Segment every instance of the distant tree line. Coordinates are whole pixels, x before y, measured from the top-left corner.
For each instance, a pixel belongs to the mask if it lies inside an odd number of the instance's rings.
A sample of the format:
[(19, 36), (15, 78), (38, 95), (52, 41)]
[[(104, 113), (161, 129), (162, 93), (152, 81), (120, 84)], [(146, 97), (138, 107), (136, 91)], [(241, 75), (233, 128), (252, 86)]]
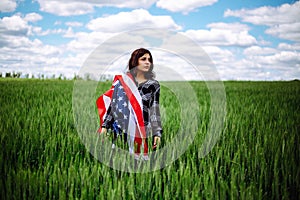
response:
[[(50, 76), (46, 76), (43, 74), (39, 74), (35, 75), (33, 74), (31, 75), (27, 73), (26, 74), (22, 74), (22, 72), (16, 72), (12, 71), (14, 72), (5, 72), (4, 74), (0, 72), (0, 78), (13, 78), (38, 79), (52, 79), (65, 80), (69, 79), (70, 80), (97, 80), (97, 78), (91, 74), (87, 73), (81, 76), (77, 74), (74, 74), (72, 78), (68, 78), (64, 75), (62, 74), (58, 75), (58, 76), (54, 74), (49, 77)], [(109, 81), (113, 80), (113, 76), (108, 74), (104, 74), (102, 75), (101, 75), (98, 81)]]
[(2, 73), (0, 73), (0, 77), (3, 78), (1, 77), (14, 78), (20, 78), (22, 74), (21, 72), (11, 72), (13, 73), (9, 72), (6, 72), (3, 77)]

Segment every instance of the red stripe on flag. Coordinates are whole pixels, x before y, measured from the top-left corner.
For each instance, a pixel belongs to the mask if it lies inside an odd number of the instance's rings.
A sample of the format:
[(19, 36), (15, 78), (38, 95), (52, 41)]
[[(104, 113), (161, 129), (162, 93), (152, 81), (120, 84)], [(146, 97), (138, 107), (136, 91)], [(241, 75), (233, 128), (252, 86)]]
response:
[[(104, 101), (104, 98), (105, 96), (108, 97), (111, 101), (114, 89), (114, 84), (113, 84), (111, 88), (103, 94), (96, 100), (96, 104), (98, 109), (98, 112), (100, 120), (100, 129), (99, 127), (98, 132), (101, 132), (102, 127), (101, 127), (103, 123), (105, 114), (106, 114), (107, 110), (109, 106), (110, 105), (106, 105)], [(114, 82), (117, 80), (115, 77)]]

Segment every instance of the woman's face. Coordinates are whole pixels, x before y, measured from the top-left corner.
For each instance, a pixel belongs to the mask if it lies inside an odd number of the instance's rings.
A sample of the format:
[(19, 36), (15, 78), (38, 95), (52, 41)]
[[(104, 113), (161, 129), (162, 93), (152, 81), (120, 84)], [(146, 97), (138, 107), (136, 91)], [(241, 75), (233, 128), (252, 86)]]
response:
[(147, 72), (148, 72), (151, 66), (150, 57), (151, 56), (147, 53), (145, 54), (141, 57), (138, 60), (138, 66), (136, 68), (137, 71), (146, 73)]

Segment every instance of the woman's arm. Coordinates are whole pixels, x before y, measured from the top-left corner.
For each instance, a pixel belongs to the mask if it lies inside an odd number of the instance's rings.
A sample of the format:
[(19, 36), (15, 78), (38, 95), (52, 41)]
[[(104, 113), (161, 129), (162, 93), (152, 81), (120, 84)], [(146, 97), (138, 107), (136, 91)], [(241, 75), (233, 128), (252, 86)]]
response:
[(101, 126), (103, 128), (109, 129), (111, 126), (114, 120), (112, 115), (111, 108), (111, 104), (110, 104), (105, 117), (103, 122)]
[(109, 129), (112, 128), (112, 125), (114, 121), (113, 112), (115, 108), (113, 108), (113, 104), (114, 98), (115, 100), (118, 93), (119, 87), (119, 85), (121, 84), (117, 83), (114, 88), (112, 99), (112, 100), (107, 110), (106, 115), (101, 127), (103, 128), (101, 129), (105, 128), (104, 130), (105, 132), (105, 129)]
[(158, 82), (155, 85), (155, 89), (152, 101), (150, 103), (150, 120), (152, 129), (152, 133), (154, 137), (161, 137), (162, 135), (163, 130), (162, 129), (160, 111), (159, 106), (160, 90), (160, 86)]

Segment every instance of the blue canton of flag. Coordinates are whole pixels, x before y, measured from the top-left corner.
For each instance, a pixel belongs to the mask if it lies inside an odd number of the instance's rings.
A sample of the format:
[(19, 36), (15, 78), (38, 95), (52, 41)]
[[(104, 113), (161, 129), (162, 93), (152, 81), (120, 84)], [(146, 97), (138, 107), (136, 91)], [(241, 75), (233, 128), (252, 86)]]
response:
[(116, 123), (119, 128), (126, 132), (127, 132), (128, 126), (129, 115), (130, 113), (128, 106), (128, 99), (124, 90), (124, 89), (120, 82), (115, 85), (115, 91), (112, 97), (112, 107), (111, 105), (113, 115)]

